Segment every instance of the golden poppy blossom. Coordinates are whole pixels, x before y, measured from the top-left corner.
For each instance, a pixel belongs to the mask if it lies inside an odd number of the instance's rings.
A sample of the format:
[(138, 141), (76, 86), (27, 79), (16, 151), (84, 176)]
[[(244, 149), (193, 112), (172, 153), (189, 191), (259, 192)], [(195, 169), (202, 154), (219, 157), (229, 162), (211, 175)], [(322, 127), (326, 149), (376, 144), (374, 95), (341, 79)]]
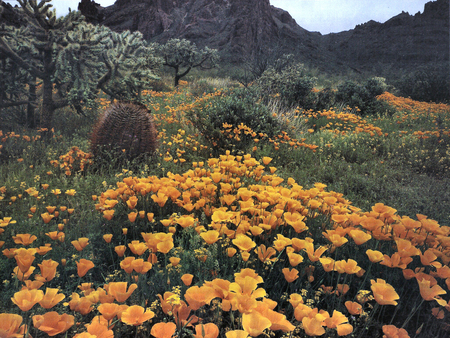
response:
[[(418, 285), (419, 283), (420, 293), (423, 299), (427, 301), (436, 300), (439, 304), (440, 302), (438, 296), (441, 295), (448, 293), (440, 287), (440, 286), (436, 284), (432, 286), (430, 280), (422, 279), (421, 280), (417, 279)], [(445, 301), (443, 301), (443, 305), (441, 306), (445, 306), (447, 305)]]
[(25, 273), (30, 269), (31, 265), (35, 258), (34, 253), (35, 255), (36, 249), (31, 249), (29, 250), (22, 248), (14, 250), (14, 257), (19, 268), (22, 273)]
[(272, 325), (271, 321), (258, 312), (254, 311), (249, 313), (244, 313), (242, 316), (242, 326), (245, 332), (252, 337), (256, 337), (264, 333), (264, 330), (268, 328)]
[(170, 338), (175, 334), (176, 328), (177, 328), (175, 323), (171, 322), (161, 322), (152, 326), (152, 328), (150, 334), (155, 337), (158, 338)]
[(27, 246), (33, 243), (37, 238), (35, 235), (33, 235), (26, 233), (28, 234), (17, 234), (16, 236), (12, 236), (13, 239), (15, 244), (20, 244), (26, 246)]
[(128, 309), (123, 312), (122, 311), (121, 321), (126, 324), (131, 325), (138, 326), (143, 324), (144, 322), (149, 320), (155, 316), (155, 313), (150, 310), (146, 310), (142, 307), (137, 305), (133, 305), (133, 306), (128, 307)]
[(299, 271), (298, 270), (294, 268), (290, 270), (289, 268), (285, 268), (283, 269), (282, 270), (282, 274), (283, 272), (285, 278), (288, 283), (290, 283), (298, 279), (299, 275), (298, 276)]
[(377, 279), (377, 281), (371, 279), (371, 287), (374, 297), (378, 304), (383, 305), (397, 305), (396, 299), (399, 299), (399, 296), (393, 287), (382, 279)]
[(89, 239), (85, 237), (83, 237), (76, 240), (75, 240), (71, 242), (73, 246), (74, 246), (76, 250), (80, 252), (81, 251), (89, 244)]
[(53, 311), (52, 312), (48, 312), (43, 315), (36, 315), (32, 317), (34, 327), (41, 331), (45, 332), (50, 336), (54, 336), (65, 332), (74, 325), (74, 316), (66, 314), (59, 315), (57, 312)]
[(47, 259), (42, 261), (42, 264), (38, 264), (38, 265), (41, 270), (41, 278), (42, 278), (44, 282), (48, 282), (55, 278), (56, 274), (56, 268), (59, 264), (60, 263), (53, 261), (55, 260)]
[(200, 235), (206, 243), (210, 245), (216, 243), (219, 238), (220, 233), (218, 231), (214, 230), (210, 230), (205, 232), (200, 233)]
[(43, 298), (42, 299), (39, 303), (42, 307), (46, 309), (50, 309), (51, 308), (57, 304), (65, 298), (65, 295), (61, 293), (62, 294), (58, 294), (59, 289), (53, 288), (46, 288), (46, 291)]
[(15, 293), (13, 297), (11, 298), (12, 302), (18, 306), (21, 310), (25, 312), (30, 310), (34, 305), (42, 300), (44, 296), (44, 294), (42, 290), (31, 290), (25, 289)]
[(197, 338), (216, 338), (219, 334), (219, 329), (216, 324), (212, 323), (208, 323), (206, 324), (200, 324), (195, 326), (195, 332), (194, 337)]
[(120, 309), (120, 307), (118, 304), (114, 303), (102, 303), (98, 308), (98, 310), (107, 321), (113, 320), (112, 319), (116, 316)]
[(0, 337), (12, 338), (15, 337), (23, 337), (26, 330), (26, 325), (21, 326), (23, 320), (22, 316), (16, 314), (2, 313), (0, 315)]
[(114, 296), (115, 300), (119, 302), (124, 302), (130, 297), (134, 290), (138, 288), (137, 284), (131, 284), (128, 289), (128, 292), (127, 289), (127, 282), (112, 282), (108, 284), (108, 294)]
[(182, 282), (187, 286), (190, 286), (192, 282), (193, 276), (192, 274), (184, 274), (181, 278)]
[(84, 259), (80, 259), (80, 261), (78, 262), (76, 262), (77, 268), (77, 272), (79, 276), (80, 277), (84, 277), (89, 270), (91, 269), (95, 266), (93, 262), (89, 260)]

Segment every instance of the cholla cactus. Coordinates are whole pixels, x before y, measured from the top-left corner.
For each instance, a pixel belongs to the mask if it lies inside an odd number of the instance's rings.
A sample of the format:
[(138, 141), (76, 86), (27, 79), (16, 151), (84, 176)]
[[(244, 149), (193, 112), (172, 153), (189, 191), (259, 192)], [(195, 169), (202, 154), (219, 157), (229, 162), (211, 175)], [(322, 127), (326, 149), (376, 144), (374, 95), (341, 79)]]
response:
[(153, 154), (157, 146), (157, 134), (151, 113), (144, 105), (128, 102), (120, 102), (112, 105), (100, 116), (93, 130), (91, 137), (91, 150), (95, 158), (105, 158), (105, 156), (117, 156), (124, 154), (127, 159), (131, 160), (145, 154)]

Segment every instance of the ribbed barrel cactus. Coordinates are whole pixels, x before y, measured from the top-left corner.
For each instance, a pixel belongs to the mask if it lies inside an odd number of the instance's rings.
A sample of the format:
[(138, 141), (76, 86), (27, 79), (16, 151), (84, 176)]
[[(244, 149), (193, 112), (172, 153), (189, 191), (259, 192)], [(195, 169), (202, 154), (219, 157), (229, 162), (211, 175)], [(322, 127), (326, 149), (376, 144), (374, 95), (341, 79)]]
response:
[(93, 129), (91, 137), (91, 150), (95, 158), (119, 158), (125, 156), (129, 161), (143, 155), (150, 155), (154, 153), (157, 147), (157, 133), (151, 111), (141, 104), (126, 102), (118, 102), (111, 105), (99, 118)]

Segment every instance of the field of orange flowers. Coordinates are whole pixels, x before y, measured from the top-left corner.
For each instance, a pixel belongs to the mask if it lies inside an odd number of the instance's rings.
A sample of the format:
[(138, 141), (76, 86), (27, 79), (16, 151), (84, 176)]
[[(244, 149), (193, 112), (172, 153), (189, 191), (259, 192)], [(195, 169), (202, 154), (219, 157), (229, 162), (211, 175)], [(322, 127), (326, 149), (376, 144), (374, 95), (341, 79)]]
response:
[[(337, 162), (366, 170), (365, 163), (379, 163), (377, 170), (389, 172), (387, 165), (398, 166), (398, 161), (416, 173), (434, 175), (445, 182), (449, 169), (449, 106), (415, 102), (386, 93), (380, 97), (398, 110), (394, 115), (363, 119), (349, 109), (317, 112), (299, 110), (285, 124), (304, 125), (293, 135), (288, 128), (274, 138), (256, 133), (245, 125), (223, 125), (222, 133), (233, 142), (247, 142), (245, 151), (235, 152), (229, 150), (218, 156), (211, 156), (212, 145), (203, 140), (186, 116), (188, 111), (228, 92), (220, 89), (196, 98), (184, 88), (169, 93), (143, 92), (155, 116), (159, 133), (159, 150), (149, 162), (123, 167), (96, 168), (85, 138), (69, 138), (55, 130), (53, 139), (42, 141), (38, 133), (0, 132), (0, 219), (1, 273), (0, 337), (194, 337), (198, 338), (295, 337), (447, 337), (450, 333), (450, 226), (448, 215), (438, 219), (418, 212), (406, 215), (383, 202), (374, 202), (366, 210), (343, 194), (329, 188), (328, 184), (304, 182), (293, 174), (301, 161), (317, 170), (332, 171)], [(439, 161), (439, 169), (436, 173), (422, 163), (419, 155), (407, 162), (406, 148)], [(102, 98), (100, 108), (111, 103)]]

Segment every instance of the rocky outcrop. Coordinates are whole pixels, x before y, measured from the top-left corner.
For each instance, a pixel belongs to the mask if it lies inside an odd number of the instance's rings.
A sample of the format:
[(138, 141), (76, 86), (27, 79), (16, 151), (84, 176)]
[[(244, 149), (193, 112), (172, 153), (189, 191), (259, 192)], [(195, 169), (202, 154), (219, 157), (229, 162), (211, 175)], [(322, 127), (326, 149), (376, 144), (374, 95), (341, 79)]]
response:
[(357, 26), (352, 30), (323, 36), (322, 46), (334, 54), (340, 59), (359, 68), (370, 70), (374, 68), (390, 66), (396, 68), (410, 69), (416, 66), (431, 63), (444, 63), (449, 61), (449, 0), (439, 0), (425, 4), (424, 12), (413, 15), (403, 12), (382, 24), (372, 21)]
[(270, 5), (269, 0), (174, 0), (170, 1), (162, 0), (117, 0), (114, 5), (102, 9), (100, 13), (105, 18), (101, 23), (117, 31), (130, 30), (139, 30), (149, 40), (163, 43), (171, 38), (184, 38), (192, 41), (201, 47), (205, 46), (216, 48), (229, 55), (236, 57), (248, 54), (255, 50), (282, 46), (290, 50), (299, 49), (305, 56), (314, 52), (320, 59), (318, 33), (310, 33), (299, 26), (288, 12)]

